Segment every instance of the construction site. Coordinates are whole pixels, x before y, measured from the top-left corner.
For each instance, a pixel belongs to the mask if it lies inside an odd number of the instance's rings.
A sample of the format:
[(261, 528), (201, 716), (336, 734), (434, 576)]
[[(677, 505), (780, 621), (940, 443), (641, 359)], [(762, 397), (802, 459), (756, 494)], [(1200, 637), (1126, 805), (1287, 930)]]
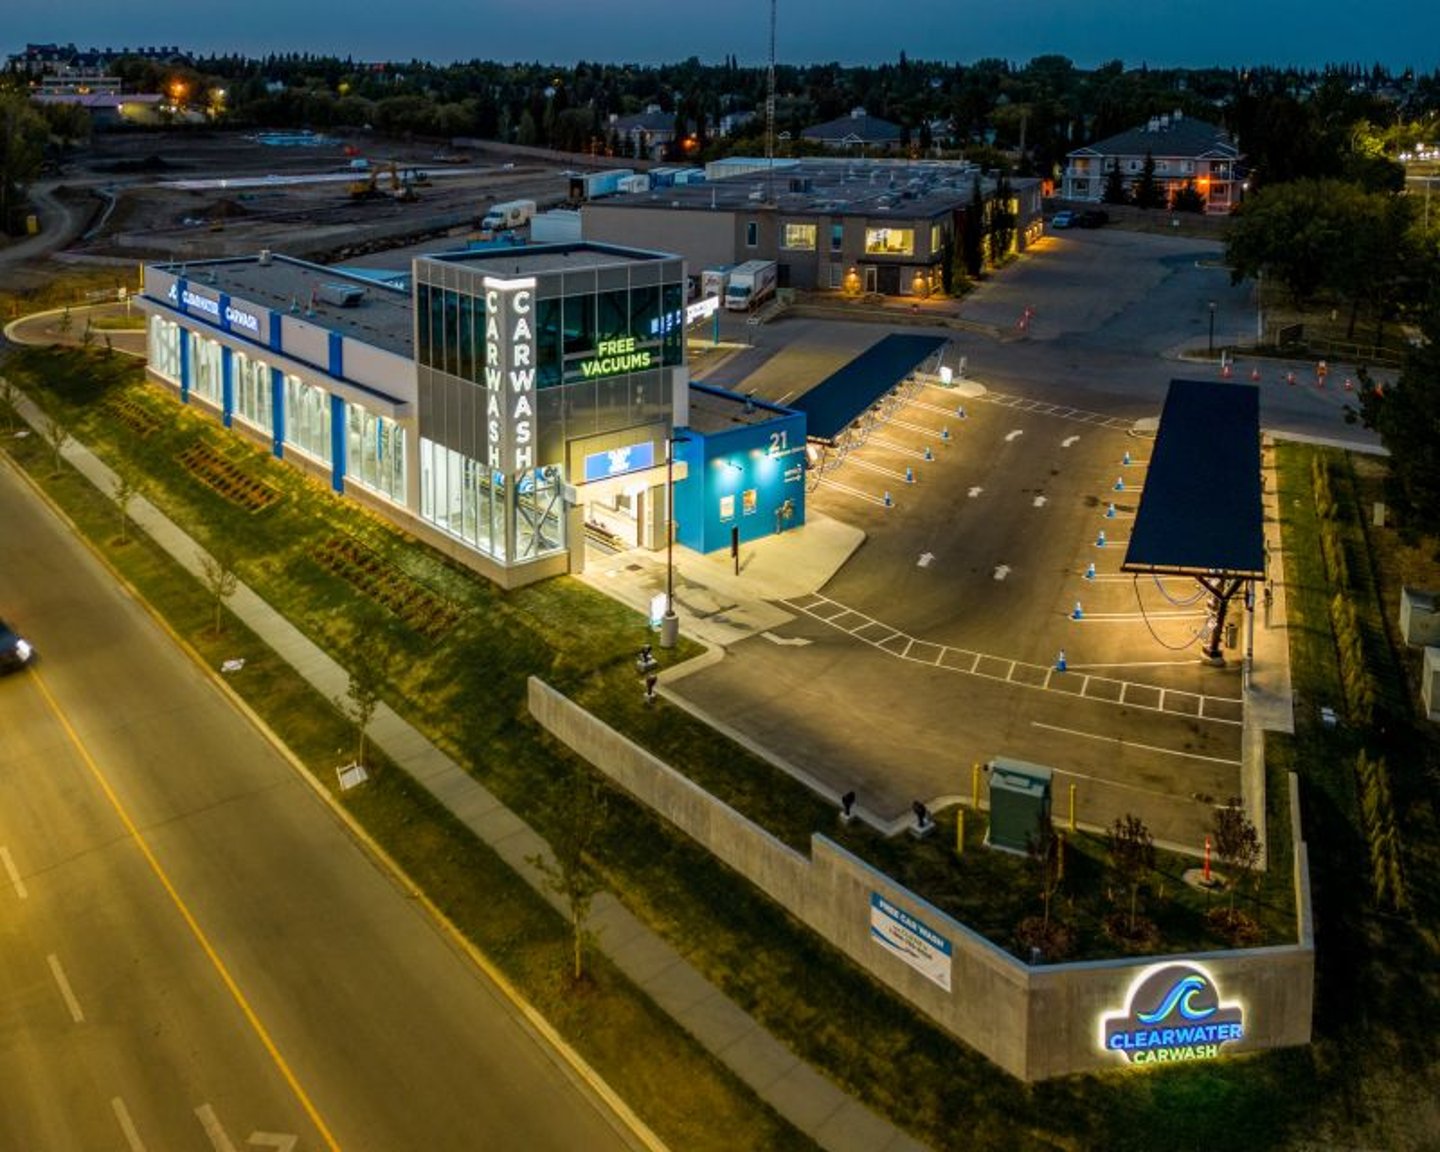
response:
[(534, 152), (458, 152), (426, 144), (301, 133), (255, 135), (149, 132), (97, 135), (90, 146), (72, 153), (45, 192), (68, 214), (74, 237), (66, 250), (71, 259), (143, 261), (211, 259), (273, 248), (310, 260), (331, 262), (439, 236), (478, 237), (482, 218), (494, 203), (526, 197), (544, 209), (564, 202), (577, 158)]

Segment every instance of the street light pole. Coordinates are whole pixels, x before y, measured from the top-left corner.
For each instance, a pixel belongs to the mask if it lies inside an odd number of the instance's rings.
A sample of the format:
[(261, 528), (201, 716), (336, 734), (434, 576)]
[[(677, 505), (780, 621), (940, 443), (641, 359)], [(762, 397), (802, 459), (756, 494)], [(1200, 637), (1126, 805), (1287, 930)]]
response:
[(673, 648), (677, 642), (679, 624), (674, 602), (674, 573), (673, 554), (675, 530), (674, 505), (674, 485), (673, 468), (676, 443), (681, 442), (672, 429), (667, 444), (667, 497), (666, 520), (667, 542), (666, 556), (667, 560), (667, 576), (665, 610), (661, 623), (660, 646), (665, 649)]
[(1209, 342), (1208, 346), (1209, 354), (1213, 359), (1214, 349), (1214, 335), (1216, 304), (1214, 301), (1209, 301)]

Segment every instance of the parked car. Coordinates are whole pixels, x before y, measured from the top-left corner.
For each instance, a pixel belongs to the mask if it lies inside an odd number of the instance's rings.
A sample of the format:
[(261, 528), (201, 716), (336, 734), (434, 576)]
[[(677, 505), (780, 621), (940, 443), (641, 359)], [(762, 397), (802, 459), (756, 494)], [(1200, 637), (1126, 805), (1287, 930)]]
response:
[(1082, 228), (1097, 228), (1109, 223), (1108, 211), (1102, 209), (1091, 209), (1081, 212), (1074, 220), (1075, 225)]
[(1062, 229), (1071, 227), (1074, 222), (1075, 214), (1068, 210), (1063, 210), (1058, 212), (1052, 217), (1051, 224), (1052, 228), (1057, 229)]
[(32, 646), (0, 618), (0, 672), (7, 672), (19, 669), (32, 659), (34, 652)]

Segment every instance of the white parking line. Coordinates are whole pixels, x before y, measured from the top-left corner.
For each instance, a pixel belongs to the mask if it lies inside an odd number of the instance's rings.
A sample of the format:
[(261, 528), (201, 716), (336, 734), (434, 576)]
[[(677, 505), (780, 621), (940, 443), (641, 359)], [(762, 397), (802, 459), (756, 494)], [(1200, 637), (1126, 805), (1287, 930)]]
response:
[(7, 848), (0, 846), (0, 860), (19, 898), (25, 900), (28, 896), (28, 892)]
[(881, 498), (826, 477), (819, 480), (817, 487), (832, 488), (858, 498), (885, 507), (885, 501)]
[(221, 1125), (212, 1107), (207, 1103), (195, 1109), (195, 1113), (215, 1149), (215, 1152), (236, 1152), (234, 1145)]
[(47, 961), (66, 1005), (75, 1023), (84, 1022), (84, 1014), (76, 997), (73, 992), (58, 958), (55, 954), (48, 954)]
[(121, 1097), (114, 1097), (111, 1102), (117, 1121), (129, 1147), (132, 1152), (145, 1152), (145, 1147)]
[[(1243, 762), (1239, 759), (1234, 759), (1204, 755), (1124, 740), (1114, 737), (1050, 724), (1038, 721), (1032, 721), (1032, 726), (1064, 734), (1123, 745), (1138, 750), (1192, 759), (1236, 767), (1240, 767)], [(1159, 793), (1167, 796), (1171, 793)]]

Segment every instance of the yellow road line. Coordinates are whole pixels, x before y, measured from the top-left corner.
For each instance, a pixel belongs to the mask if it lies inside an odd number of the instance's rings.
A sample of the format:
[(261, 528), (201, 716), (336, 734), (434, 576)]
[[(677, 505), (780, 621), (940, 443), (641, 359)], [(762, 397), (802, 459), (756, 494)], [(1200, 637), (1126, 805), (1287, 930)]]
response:
[(136, 824), (122, 804), (110, 783), (82, 742), (38, 671), (32, 668), (31, 674), (47, 704), (137, 847), (171, 900), (300, 1104), (320, 1134), (326, 1147), (335, 1152), (341, 1152), (340, 1146), (252, 1006), (163, 868)]

